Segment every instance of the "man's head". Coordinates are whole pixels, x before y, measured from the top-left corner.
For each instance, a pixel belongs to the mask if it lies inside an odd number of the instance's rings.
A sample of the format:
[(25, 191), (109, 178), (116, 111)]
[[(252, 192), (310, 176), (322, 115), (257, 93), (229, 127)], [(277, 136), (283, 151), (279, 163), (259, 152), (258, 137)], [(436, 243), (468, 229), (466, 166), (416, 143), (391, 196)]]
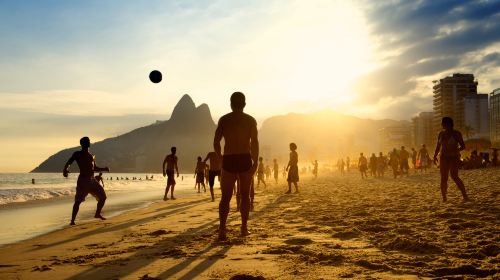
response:
[(424, 144), (422, 144), (422, 148), (426, 148), (426, 145)]
[(363, 153), (360, 153), (360, 156), (363, 156)]
[(197, 159), (199, 163), (202, 159), (199, 155), (197, 158)]
[(259, 161), (262, 162), (263, 161), (263, 157), (259, 157)]
[(295, 151), (297, 149), (297, 145), (295, 143), (291, 143), (289, 144), (290, 150)]
[(405, 150), (405, 147), (403, 146), (401, 146), (401, 150)]
[(171, 147), (171, 152), (172, 154), (176, 154), (176, 147)]
[(233, 111), (243, 111), (244, 108), (246, 104), (245, 100), (245, 96), (243, 93), (239, 92), (234, 92), (231, 96), (230, 100), (231, 104), (231, 107)]
[(277, 159), (273, 159), (273, 162), (276, 163), (277, 161)]
[(454, 125), (453, 119), (449, 117), (443, 117), (442, 120), (442, 125), (443, 129), (453, 129)]
[(82, 148), (89, 148), (90, 146), (90, 141), (89, 137), (85, 136), (84, 138), (83, 136), (80, 140), (80, 144)]

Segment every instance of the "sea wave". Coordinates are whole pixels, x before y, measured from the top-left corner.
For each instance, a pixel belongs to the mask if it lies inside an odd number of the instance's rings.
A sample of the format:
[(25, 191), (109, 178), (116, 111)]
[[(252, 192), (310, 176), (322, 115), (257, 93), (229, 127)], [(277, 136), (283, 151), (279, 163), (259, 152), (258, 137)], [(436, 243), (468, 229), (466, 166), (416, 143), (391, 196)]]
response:
[(22, 189), (0, 189), (0, 205), (4, 205), (6, 204), (24, 202), (36, 200), (41, 200), (54, 198), (73, 195), (75, 194), (75, 189), (63, 188), (46, 188), (48, 189), (40, 188), (26, 188)]

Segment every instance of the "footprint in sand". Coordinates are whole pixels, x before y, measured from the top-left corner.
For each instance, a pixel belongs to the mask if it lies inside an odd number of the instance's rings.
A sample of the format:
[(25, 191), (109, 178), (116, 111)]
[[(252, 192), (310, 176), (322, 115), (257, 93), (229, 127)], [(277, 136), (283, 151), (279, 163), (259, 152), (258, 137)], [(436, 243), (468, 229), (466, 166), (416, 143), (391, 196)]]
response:
[(313, 241), (311, 239), (307, 238), (292, 238), (285, 241), (283, 242), (289, 245), (308, 245), (313, 243)]

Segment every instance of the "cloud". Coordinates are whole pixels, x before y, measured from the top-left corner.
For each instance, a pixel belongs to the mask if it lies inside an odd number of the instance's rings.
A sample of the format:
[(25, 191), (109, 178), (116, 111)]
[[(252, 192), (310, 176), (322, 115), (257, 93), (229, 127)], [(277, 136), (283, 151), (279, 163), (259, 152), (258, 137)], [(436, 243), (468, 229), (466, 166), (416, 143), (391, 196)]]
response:
[[(359, 102), (378, 103), (383, 99), (391, 98), (393, 109), (387, 108), (391, 112), (401, 111), (401, 118), (407, 118), (423, 108), (417, 106), (411, 107), (410, 98), (402, 98), (415, 96), (415, 91), (427, 88), (422, 84), (429, 83), (434, 79), (457, 72), (466, 71), (475, 74), (481, 86), (491, 87), (500, 86), (492, 77), (500, 74), (498, 66), (499, 54), (491, 48), (500, 42), (500, 1), (466, 1), (446, 0), (438, 1), (426, 0), (424, 1), (387, 1), (365, 2), (365, 10), (373, 37), (377, 45), (379, 53), (388, 54), (379, 58), (383, 66), (359, 78), (358, 82)], [(432, 110), (431, 94), (419, 94), (424, 100), (418, 100), (418, 104), (427, 103), (424, 109)], [(486, 91), (490, 90), (484, 87), (479, 90)], [(406, 110), (399, 110), (400, 106)]]

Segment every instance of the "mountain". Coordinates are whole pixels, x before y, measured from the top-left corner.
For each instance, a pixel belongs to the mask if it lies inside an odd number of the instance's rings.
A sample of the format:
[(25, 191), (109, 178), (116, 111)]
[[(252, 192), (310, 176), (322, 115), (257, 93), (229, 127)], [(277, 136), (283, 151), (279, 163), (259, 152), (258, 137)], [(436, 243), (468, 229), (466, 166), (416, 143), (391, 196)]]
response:
[(263, 157), (269, 159), (274, 158), (278, 158), (282, 163), (287, 161), (289, 150), (288, 146), (290, 142), (295, 142), (298, 146), (298, 152), (301, 159), (306, 159), (331, 160), (334, 156), (335, 158), (349, 156), (352, 158), (359, 156), (360, 151), (366, 154), (374, 152), (377, 153), (380, 151), (379, 130), (385, 127), (402, 125), (409, 126), (409, 121), (379, 120), (364, 119), (346, 115), (340, 114), (330, 110), (325, 110), (319, 112), (308, 114), (299, 114), (293, 113), (286, 115), (272, 117), (264, 121), (259, 133), (259, 138), (261, 146), (261, 153)]
[[(176, 105), (168, 121), (159, 121), (153, 124), (133, 130), (125, 134), (93, 143), (90, 149), (92, 153), (96, 155), (96, 162), (98, 166), (109, 166), (112, 172), (135, 172), (160, 173), (163, 160), (166, 154), (170, 153), (170, 146), (176, 146), (179, 159), (179, 167), (181, 172), (193, 172), (194, 170), (197, 156), (205, 156), (207, 152), (212, 150), (213, 137), (216, 126), (212, 118), (208, 105), (204, 104), (197, 107), (189, 95), (184, 95)], [(64, 165), (73, 152), (80, 149), (79, 146), (63, 150), (53, 155), (36, 167), (32, 172), (61, 172)], [(71, 172), (79, 172), (75, 162), (71, 167)]]

